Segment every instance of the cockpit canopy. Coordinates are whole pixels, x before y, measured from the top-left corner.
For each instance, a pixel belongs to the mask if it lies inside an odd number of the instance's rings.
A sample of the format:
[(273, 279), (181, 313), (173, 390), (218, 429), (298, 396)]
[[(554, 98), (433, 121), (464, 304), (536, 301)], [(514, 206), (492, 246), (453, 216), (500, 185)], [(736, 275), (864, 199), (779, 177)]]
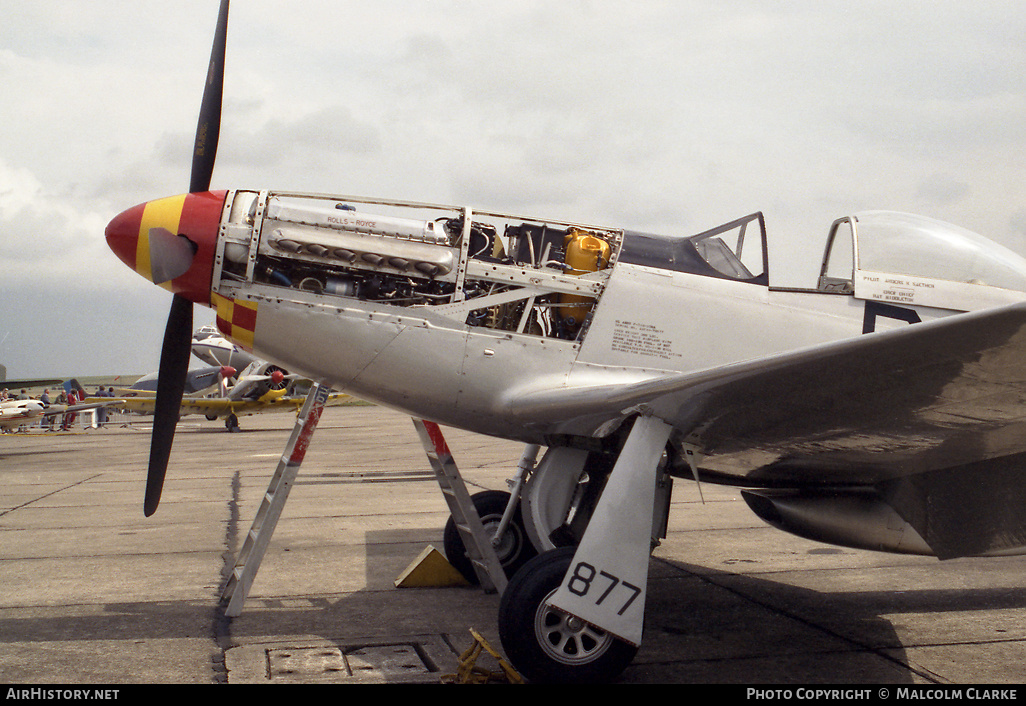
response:
[(854, 294), (857, 298), (911, 304), (966, 311), (1026, 299), (1026, 259), (1002, 246), (966, 229), (933, 219), (910, 214), (886, 211), (869, 211), (836, 220), (829, 234), (818, 286), (820, 292)]

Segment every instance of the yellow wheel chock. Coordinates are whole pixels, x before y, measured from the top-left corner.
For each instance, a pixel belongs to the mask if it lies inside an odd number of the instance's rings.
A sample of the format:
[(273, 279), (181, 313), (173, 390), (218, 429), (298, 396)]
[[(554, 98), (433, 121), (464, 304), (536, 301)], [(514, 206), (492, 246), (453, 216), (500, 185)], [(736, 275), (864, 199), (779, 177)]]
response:
[[(443, 683), (472, 684), (503, 683), (523, 684), (523, 679), (488, 643), (476, 630), (470, 627), (470, 632), (474, 639), (473, 644), (461, 655), (456, 674), (442, 676)], [(501, 671), (491, 671), (476, 664), (482, 652), (486, 652), (496, 660)]]

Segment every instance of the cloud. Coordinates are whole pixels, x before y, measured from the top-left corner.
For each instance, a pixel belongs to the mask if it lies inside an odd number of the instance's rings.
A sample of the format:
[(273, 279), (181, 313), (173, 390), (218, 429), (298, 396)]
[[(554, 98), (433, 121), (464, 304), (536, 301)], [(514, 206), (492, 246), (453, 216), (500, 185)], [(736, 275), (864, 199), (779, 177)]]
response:
[(107, 220), (101, 213), (84, 209), (73, 200), (46, 192), (38, 178), (25, 168), (14, 168), (0, 161), (0, 251), (0, 267), (4, 272), (3, 290), (8, 293), (29, 283), (56, 283), (73, 284), (75, 288), (106, 289), (126, 281), (123, 267), (118, 267), (102, 236)]
[(274, 117), (256, 125), (247, 126), (245, 118), (227, 123), (230, 137), (225, 141), (227, 149), (219, 151), (219, 165), (227, 169), (238, 167), (265, 169), (306, 162), (330, 162), (346, 155), (361, 157), (381, 152), (381, 139), (378, 128), (368, 122), (357, 120), (348, 108), (338, 105), (326, 105), (309, 112), (286, 117)]
[(946, 205), (955, 203), (971, 195), (971, 187), (962, 180), (947, 174), (932, 174), (918, 183), (917, 196), (926, 201), (939, 205)]

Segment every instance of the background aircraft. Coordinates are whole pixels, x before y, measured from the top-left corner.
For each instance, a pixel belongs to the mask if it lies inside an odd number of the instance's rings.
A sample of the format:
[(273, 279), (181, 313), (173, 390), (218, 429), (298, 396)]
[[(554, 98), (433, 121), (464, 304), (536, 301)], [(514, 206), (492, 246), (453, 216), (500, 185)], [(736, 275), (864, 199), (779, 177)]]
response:
[[(214, 388), (222, 387), (230, 383), (238, 374), (234, 367), (216, 365), (192, 369), (188, 371), (183, 389), (185, 394), (211, 394), (217, 390)], [(158, 373), (151, 373), (141, 377), (129, 387), (114, 390), (121, 396), (126, 397), (152, 396), (156, 393), (158, 382)]]
[[(305, 399), (309, 382), (288, 375), (275, 365), (256, 359), (241, 375), (229, 366), (216, 366), (190, 370), (187, 374), (179, 412), (180, 416), (200, 413), (209, 420), (224, 419), (226, 428), (230, 432), (239, 431), (239, 417), (252, 414), (290, 411), (297, 414)], [(120, 410), (141, 414), (153, 415), (156, 407), (157, 375), (143, 376), (131, 388), (118, 390), (114, 399), (106, 399), (107, 405)], [(330, 394), (326, 405), (335, 405), (350, 399), (347, 394)], [(86, 398), (85, 402), (102, 402), (105, 398)]]
[[(292, 376), (276, 365), (260, 360), (223, 337), (214, 327), (202, 327), (193, 332), (192, 353), (209, 366), (187, 370), (183, 384), (183, 396), (179, 409), (179, 415), (201, 414), (209, 420), (224, 419), (227, 431), (239, 431), (239, 416), (261, 413), (290, 411), (299, 412), (311, 381)], [(115, 399), (107, 399), (107, 405), (129, 412), (153, 415), (156, 407), (156, 392), (159, 385), (158, 372), (140, 377), (130, 388), (115, 389)], [(330, 394), (326, 403), (331, 406), (350, 399), (348, 395)], [(98, 402), (104, 398), (91, 397), (85, 401)]]
[(95, 409), (106, 405), (95, 402), (85, 402), (81, 404), (67, 405), (61, 405), (57, 404), (47, 405), (38, 400), (30, 399), (26, 400), (9, 400), (0, 402), (0, 428), (7, 430), (18, 428), (36, 423), (42, 419), (67, 414), (72, 414)]
[(199, 328), (194, 332), (192, 340), (192, 354), (202, 361), (211, 366), (228, 366), (240, 371), (244, 370), (257, 361), (257, 358), (226, 338), (214, 326), (204, 326)]
[(12, 379), (8, 380), (6, 376), (6, 367), (0, 364), (0, 389), (9, 389), (7, 390), (44, 386), (55, 385), (63, 381), (59, 378), (50, 378)]
[(322, 383), (427, 420), (524, 442), (528, 476), (510, 501), (522, 514), (514, 531), (539, 553), (513, 574), (502, 594), (498, 628), (507, 657), (531, 680), (606, 680), (627, 666), (641, 642), (650, 549), (665, 532), (673, 477), (741, 486), (751, 509), (774, 526), (825, 542), (885, 551), (921, 553), (944, 558), (1020, 553), (1026, 545), (1026, 489), (1021, 470), (1026, 451), (1026, 259), (955, 226), (908, 214), (869, 212), (839, 218), (829, 229), (818, 282), (806, 288), (773, 286), (764, 216), (758, 212), (696, 235), (652, 235), (614, 227), (517, 216), (461, 207), (252, 189), (209, 191), (219, 117), (227, 12), (222, 4), (197, 136), (189, 194), (139, 204), (108, 224), (107, 243), (130, 268), (174, 293), (162, 355), (145, 511), (155, 511), (163, 482), (185, 373), (193, 303), (216, 308), (220, 331), (246, 349)]

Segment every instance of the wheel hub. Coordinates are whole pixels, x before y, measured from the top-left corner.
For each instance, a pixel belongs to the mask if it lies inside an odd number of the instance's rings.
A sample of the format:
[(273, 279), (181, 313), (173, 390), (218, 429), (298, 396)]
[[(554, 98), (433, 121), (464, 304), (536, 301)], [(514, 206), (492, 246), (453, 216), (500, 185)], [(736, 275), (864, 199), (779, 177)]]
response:
[(499, 539), (495, 542), (494, 535), (501, 523), (501, 517), (489, 517), (485, 518), (481, 518), (484, 528), (489, 536), (493, 537), (492, 543), (497, 555), (503, 563), (515, 558), (521, 544), (515, 527), (510, 525)]
[(555, 592), (554, 590), (539, 607), (536, 613), (534, 625), (538, 643), (549, 658), (561, 663), (569, 665), (588, 663), (605, 653), (614, 640), (612, 635), (596, 628), (577, 618), (549, 605), (548, 601)]

